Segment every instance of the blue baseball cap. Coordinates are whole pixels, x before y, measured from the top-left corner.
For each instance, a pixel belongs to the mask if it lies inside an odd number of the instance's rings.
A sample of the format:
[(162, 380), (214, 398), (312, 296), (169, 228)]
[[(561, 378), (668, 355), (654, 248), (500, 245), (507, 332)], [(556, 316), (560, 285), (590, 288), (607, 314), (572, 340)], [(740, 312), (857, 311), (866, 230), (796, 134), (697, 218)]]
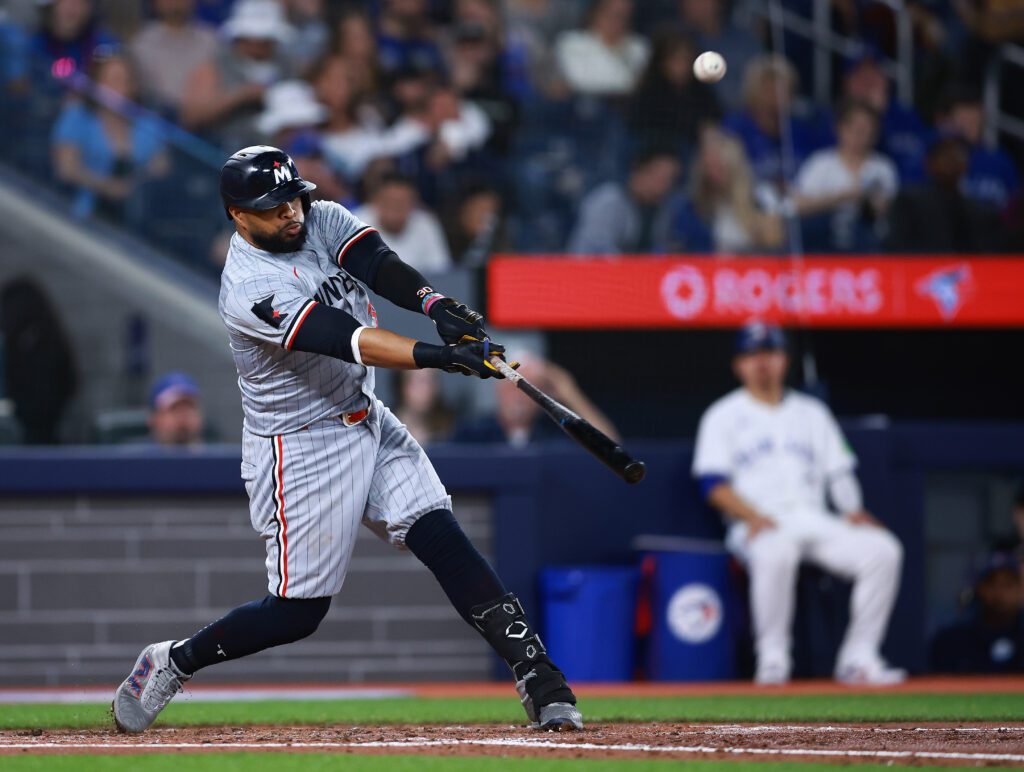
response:
[(747, 354), (762, 350), (770, 351), (784, 350), (786, 346), (786, 337), (781, 328), (776, 325), (758, 321), (751, 321), (738, 330), (735, 342), (735, 351), (736, 355)]
[(150, 409), (160, 409), (168, 407), (181, 399), (196, 399), (201, 395), (198, 385), (192, 377), (183, 372), (175, 371), (165, 375), (155, 382), (150, 392)]
[(975, 577), (975, 583), (979, 583), (985, 580), (992, 575), (1001, 571), (1006, 571), (1018, 576), (1020, 571), (1020, 565), (1014, 554), (1007, 552), (994, 552), (988, 556), (985, 562), (978, 570)]

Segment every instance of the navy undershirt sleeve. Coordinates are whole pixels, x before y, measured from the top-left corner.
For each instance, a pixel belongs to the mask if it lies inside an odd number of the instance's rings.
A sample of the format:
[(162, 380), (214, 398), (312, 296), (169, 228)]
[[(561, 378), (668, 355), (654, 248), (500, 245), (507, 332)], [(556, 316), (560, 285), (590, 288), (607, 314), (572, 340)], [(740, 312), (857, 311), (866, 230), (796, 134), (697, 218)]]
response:
[(415, 312), (422, 312), (421, 302), (424, 295), (421, 291), (428, 286), (428, 281), (419, 271), (403, 262), (395, 252), (390, 249), (376, 230), (368, 227), (356, 233), (339, 249), (338, 262), (348, 273), (368, 286), (372, 290), (399, 307)]
[(356, 363), (351, 344), (353, 334), (362, 324), (346, 311), (315, 303), (293, 336), (291, 349), (310, 353), (326, 355), (352, 363)]

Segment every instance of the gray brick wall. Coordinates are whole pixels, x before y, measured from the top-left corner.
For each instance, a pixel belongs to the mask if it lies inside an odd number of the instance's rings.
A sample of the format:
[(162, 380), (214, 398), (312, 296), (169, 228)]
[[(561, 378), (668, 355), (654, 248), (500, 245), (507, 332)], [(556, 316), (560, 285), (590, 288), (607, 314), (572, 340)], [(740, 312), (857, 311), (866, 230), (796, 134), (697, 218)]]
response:
[[(40, 684), (116, 684), (146, 642), (185, 637), (238, 604), (264, 596), (266, 589), (263, 543), (250, 527), (246, 501), (236, 497), (80, 497), (0, 499), (0, 686)], [(383, 543), (363, 529), (348, 578), (319, 631), (310, 639), (204, 671), (204, 682), (382, 682), (404, 680), (477, 680), (489, 677), (492, 660), (484, 643), (459, 619), (428, 571), (414, 558)], [(481, 497), (457, 497), (455, 510), (465, 530), (485, 555), (491, 555), (492, 526), (489, 503)]]

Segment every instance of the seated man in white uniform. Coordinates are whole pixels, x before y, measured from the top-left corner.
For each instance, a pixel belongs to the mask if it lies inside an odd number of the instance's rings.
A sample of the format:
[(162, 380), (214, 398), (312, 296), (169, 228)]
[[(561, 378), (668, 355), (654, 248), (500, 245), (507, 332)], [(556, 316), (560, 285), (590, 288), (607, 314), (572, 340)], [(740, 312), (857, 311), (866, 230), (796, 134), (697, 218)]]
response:
[[(906, 672), (888, 667), (879, 653), (899, 586), (903, 550), (897, 539), (863, 508), (860, 486), (854, 472), (856, 460), (830, 411), (820, 400), (785, 388), (788, 361), (782, 329), (754, 321), (738, 332), (733, 369), (742, 386), (711, 404), (699, 424), (693, 467), (707, 501), (725, 516), (729, 524), (726, 546), (748, 567), (757, 664), (756, 681), (761, 684), (783, 684), (791, 675), (791, 632), (795, 601), (795, 585), (800, 561), (807, 561), (853, 583), (849, 624), (835, 664), (835, 678), (849, 684), (889, 685), (903, 681)], [(841, 515), (829, 511), (827, 498)]]

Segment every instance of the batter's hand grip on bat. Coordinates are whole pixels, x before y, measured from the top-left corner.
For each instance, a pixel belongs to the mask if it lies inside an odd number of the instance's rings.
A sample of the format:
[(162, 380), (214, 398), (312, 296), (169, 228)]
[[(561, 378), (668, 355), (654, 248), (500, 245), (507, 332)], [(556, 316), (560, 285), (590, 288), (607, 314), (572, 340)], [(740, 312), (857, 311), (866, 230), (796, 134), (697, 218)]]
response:
[(539, 405), (567, 434), (629, 484), (635, 484), (644, 479), (646, 471), (644, 463), (634, 459), (618, 444), (587, 421), (555, 400), (532, 384), (500, 358), (496, 356), (490, 359), (491, 364), (508, 380)]

